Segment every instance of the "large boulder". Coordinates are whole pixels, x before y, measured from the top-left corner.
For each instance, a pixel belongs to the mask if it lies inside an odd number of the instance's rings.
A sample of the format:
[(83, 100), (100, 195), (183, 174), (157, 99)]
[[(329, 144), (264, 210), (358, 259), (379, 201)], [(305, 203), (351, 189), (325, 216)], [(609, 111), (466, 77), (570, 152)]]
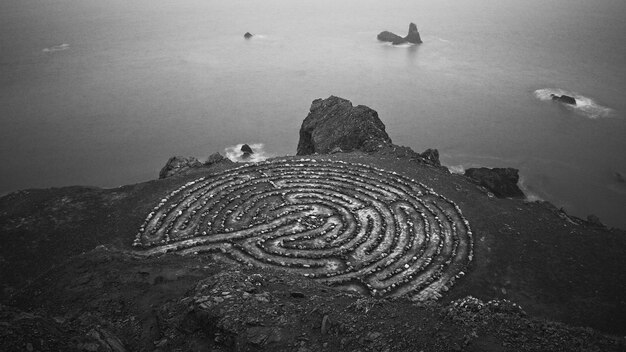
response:
[(577, 105), (576, 99), (573, 97), (567, 95), (563, 95), (559, 96), (555, 94), (551, 94), (551, 97), (553, 101), (561, 102), (561, 103), (573, 105)]
[(407, 36), (403, 39), (410, 43), (417, 44), (423, 43), (422, 42), (419, 32), (418, 32), (416, 24), (410, 22), (409, 29)]
[(483, 167), (479, 168), (470, 168), (465, 171), (465, 175), (490, 191), (497, 197), (502, 198), (524, 198), (525, 196), (517, 184), (519, 180), (519, 170), (512, 168), (488, 168)]
[(394, 45), (401, 44), (406, 42), (404, 38), (394, 33), (387, 31), (383, 31), (376, 36), (379, 41), (390, 42)]
[(243, 144), (240, 150), (243, 154), (242, 155), (242, 159), (246, 159), (248, 158), (254, 153), (251, 147), (247, 144)]
[(410, 23), (409, 28), (408, 34), (404, 38), (400, 36), (388, 31), (384, 31), (378, 34), (377, 39), (381, 41), (390, 42), (395, 45), (406, 43), (418, 44), (422, 43), (422, 41), (416, 25), (414, 23)]
[(350, 101), (334, 96), (324, 99), (317, 99), (313, 101), (308, 115), (303, 122), (300, 131), (300, 137), (297, 149), (297, 155), (326, 154), (337, 149), (346, 152), (362, 149), (367, 144), (377, 143), (390, 144), (391, 140), (385, 131), (385, 126), (379, 118), (377, 112), (366, 106), (361, 105), (354, 107)]
[(168, 160), (166, 164), (161, 170), (159, 174), (159, 178), (162, 179), (170, 177), (179, 174), (192, 168), (202, 166), (202, 164), (196, 157), (191, 157), (173, 156)]
[(249, 33), (251, 32), (247, 32), (244, 34), (244, 38), (247, 39), (249, 39), (253, 37), (253, 34)]

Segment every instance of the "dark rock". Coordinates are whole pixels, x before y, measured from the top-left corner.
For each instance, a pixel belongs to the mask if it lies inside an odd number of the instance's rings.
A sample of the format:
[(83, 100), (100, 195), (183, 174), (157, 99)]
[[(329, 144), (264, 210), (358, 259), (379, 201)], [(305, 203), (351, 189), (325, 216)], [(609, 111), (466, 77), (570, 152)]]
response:
[(290, 293), (291, 296), (295, 298), (304, 298), (306, 297), (304, 293), (298, 291), (294, 291)]
[(552, 100), (567, 104), (576, 105), (576, 99), (573, 97), (567, 95), (563, 95), (559, 96), (554, 94), (551, 94)]
[(390, 42), (394, 45), (405, 43), (406, 41), (405, 39), (391, 32), (387, 31), (383, 31), (377, 35), (377, 39), (380, 41)]
[(490, 191), (493, 192), (496, 197), (503, 198), (525, 198), (524, 194), (518, 186), (517, 184), (519, 180), (519, 170), (512, 168), (486, 168), (470, 168), (465, 171), (465, 175)]
[(407, 35), (404, 39), (409, 42), (414, 44), (418, 44), (422, 43), (422, 41), (416, 25), (414, 23), (410, 23), (409, 28), (409, 30)]
[(437, 149), (432, 149), (430, 148), (418, 155), (424, 160), (431, 165), (440, 166), (439, 153)]
[(422, 41), (416, 25), (414, 23), (410, 23), (409, 28), (408, 34), (404, 38), (398, 35), (388, 31), (383, 31), (376, 36), (379, 41), (391, 42), (394, 46), (395, 45), (406, 43), (418, 44), (422, 43)]
[(361, 105), (354, 107), (350, 101), (334, 96), (324, 99), (317, 99), (313, 101), (308, 115), (303, 122), (300, 131), (300, 137), (297, 150), (297, 155), (326, 154), (338, 148), (345, 152), (358, 150), (368, 143), (379, 142), (384, 144), (391, 143), (391, 139), (385, 131), (385, 126), (379, 118), (377, 112), (366, 106)]
[(253, 37), (253, 34), (249, 33), (251, 32), (247, 32), (244, 34), (244, 38), (247, 39), (251, 39), (249, 38)]
[(226, 158), (219, 153), (216, 152), (216, 153), (210, 155), (205, 162), (204, 165), (212, 165), (219, 162), (227, 160), (230, 160)]
[(254, 153), (252, 149), (249, 145), (245, 144), (244, 143), (240, 149), (242, 153), (243, 153), (241, 157), (242, 159), (246, 159), (250, 157), (250, 155)]
[(159, 174), (159, 178), (162, 179), (170, 177), (179, 174), (192, 168), (202, 166), (202, 163), (198, 159), (194, 157), (190, 157), (174, 156), (169, 159), (166, 164), (161, 170)]
[(587, 222), (588, 222), (593, 225), (601, 227), (604, 227), (604, 225), (601, 221), (598, 216), (591, 214), (587, 216)]

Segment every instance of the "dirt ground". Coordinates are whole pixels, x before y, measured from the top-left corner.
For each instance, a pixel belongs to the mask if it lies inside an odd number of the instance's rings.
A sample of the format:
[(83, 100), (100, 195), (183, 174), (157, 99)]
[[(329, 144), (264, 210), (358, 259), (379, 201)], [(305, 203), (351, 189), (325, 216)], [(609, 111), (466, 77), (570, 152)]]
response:
[(284, 271), (239, 266), (225, 256), (169, 254), (146, 258), (135, 253), (131, 244), (142, 222), (161, 197), (189, 181), (233, 165), (196, 169), (188, 175), (110, 189), (79, 187), (20, 191), (0, 198), (0, 350), (9, 351), (465, 351), (626, 351), (626, 258), (626, 234), (623, 230), (608, 229), (570, 216), (548, 204), (496, 198), (462, 176), (391, 153), (370, 155), (357, 152), (314, 157), (360, 163), (399, 173), (423, 183), (457, 204), (471, 225), (474, 236), (474, 257), (466, 274), (437, 302), (416, 303), (403, 299), (377, 299), (335, 289)]

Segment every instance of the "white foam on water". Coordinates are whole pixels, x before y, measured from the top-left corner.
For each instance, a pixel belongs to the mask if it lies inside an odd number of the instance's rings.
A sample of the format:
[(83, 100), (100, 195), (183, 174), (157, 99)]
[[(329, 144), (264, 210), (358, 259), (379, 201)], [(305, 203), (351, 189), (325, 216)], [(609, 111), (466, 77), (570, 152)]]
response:
[(395, 45), (390, 42), (385, 43), (389, 46), (395, 47), (398, 48), (407, 48), (415, 46), (417, 44), (410, 43), (406, 42), (408, 43), (397, 44)]
[(244, 154), (241, 150), (241, 148), (244, 144), (243, 143), (232, 146), (226, 147), (224, 151), (227, 158), (234, 162), (258, 162), (263, 161), (272, 156), (264, 150), (265, 145), (262, 143), (258, 143), (248, 144), (253, 151), (249, 156), (244, 158)]
[(53, 46), (48, 48), (45, 48), (41, 51), (46, 52), (52, 52), (61, 51), (69, 49), (70, 45), (65, 43), (62, 44)]
[(545, 200), (536, 193), (532, 191), (530, 187), (526, 184), (526, 179), (522, 176), (520, 176), (518, 183), (519, 188), (520, 188), (526, 197), (526, 201), (530, 202), (534, 202), (543, 201)]
[(460, 165), (455, 165), (447, 166), (447, 167), (451, 173), (464, 175), (463, 174), (465, 173), (465, 168), (463, 165), (459, 164)]
[(576, 105), (566, 104), (562, 104), (563, 106), (580, 115), (593, 119), (612, 116), (613, 109), (597, 104), (593, 99), (579, 94), (578, 93), (557, 88), (542, 88), (534, 91), (535, 97), (542, 101), (552, 101), (552, 94), (559, 96), (566, 95), (573, 97), (576, 101)]

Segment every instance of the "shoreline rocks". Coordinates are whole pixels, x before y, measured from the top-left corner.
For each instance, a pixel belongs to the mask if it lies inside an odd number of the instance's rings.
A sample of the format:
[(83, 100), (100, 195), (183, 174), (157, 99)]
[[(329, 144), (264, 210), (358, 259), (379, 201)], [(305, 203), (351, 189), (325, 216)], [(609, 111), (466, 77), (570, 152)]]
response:
[(419, 154), (408, 147), (395, 145), (385, 131), (385, 126), (379, 118), (376, 111), (366, 106), (361, 105), (354, 107), (350, 101), (336, 96), (332, 96), (326, 99), (317, 99), (313, 101), (310, 112), (303, 122), (300, 131), (300, 138), (296, 155), (329, 154), (344, 153), (358, 150), (363, 152), (398, 157), (405, 157), (411, 160), (437, 167), (441, 167), (438, 150), (430, 148)]
[(385, 126), (379, 118), (377, 112), (367, 106), (359, 105), (354, 107), (350, 101), (336, 96), (332, 96), (326, 99), (317, 99), (313, 101), (308, 115), (304, 120), (300, 129), (300, 137), (297, 149), (297, 155), (326, 154), (338, 149), (344, 152), (362, 149), (367, 143), (378, 142), (385, 144), (391, 144), (391, 139), (385, 131)]
[(377, 39), (380, 41), (390, 42), (394, 45), (405, 44), (403, 43), (421, 44), (422, 42), (420, 35), (417, 29), (417, 27), (414, 23), (410, 23), (408, 32), (407, 36), (403, 37), (388, 31), (383, 31), (377, 35)]
[(174, 156), (169, 159), (159, 173), (159, 179), (163, 179), (175, 176), (187, 174), (189, 171), (203, 167), (208, 167), (220, 163), (231, 163), (233, 162), (229, 159), (216, 152), (212, 154), (203, 162), (195, 157)]
[(480, 168), (470, 168), (466, 170), (464, 175), (493, 193), (497, 198), (525, 198), (524, 194), (517, 184), (519, 180), (519, 170), (512, 168), (490, 168), (482, 167)]
[(202, 164), (197, 158), (193, 157), (173, 156), (166, 163), (159, 173), (159, 179), (162, 179), (174, 176), (190, 169), (193, 168), (202, 166)]

